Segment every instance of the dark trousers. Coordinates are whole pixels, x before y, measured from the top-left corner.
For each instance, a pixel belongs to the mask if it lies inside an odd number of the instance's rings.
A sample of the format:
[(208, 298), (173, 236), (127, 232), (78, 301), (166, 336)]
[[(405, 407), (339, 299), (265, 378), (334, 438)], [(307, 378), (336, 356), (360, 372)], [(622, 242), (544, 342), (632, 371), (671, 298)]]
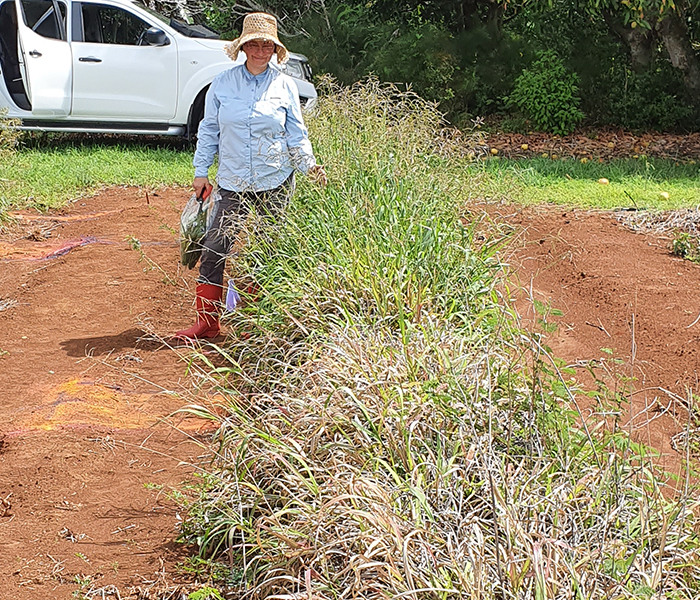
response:
[(226, 261), (239, 233), (245, 224), (251, 211), (255, 211), (257, 217), (261, 219), (263, 226), (279, 221), (294, 190), (294, 175), (292, 174), (282, 185), (275, 189), (256, 192), (237, 192), (220, 189), (221, 198), (212, 227), (208, 230), (202, 243), (203, 245), (198, 282), (223, 287), (223, 278)]

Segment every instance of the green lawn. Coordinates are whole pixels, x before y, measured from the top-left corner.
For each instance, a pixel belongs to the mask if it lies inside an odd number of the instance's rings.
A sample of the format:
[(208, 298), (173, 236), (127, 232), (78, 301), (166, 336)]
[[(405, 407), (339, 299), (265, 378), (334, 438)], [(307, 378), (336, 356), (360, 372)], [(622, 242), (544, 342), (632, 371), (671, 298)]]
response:
[(116, 185), (127, 185), (153, 187), (190, 184), (193, 175), (191, 151), (185, 151), (165, 145), (151, 146), (132, 142), (120, 145), (92, 144), (82, 142), (74, 146), (67, 143), (52, 144), (42, 148), (26, 148), (0, 160), (0, 219), (3, 212), (13, 208), (35, 207), (42, 210), (60, 206), (77, 197), (91, 193), (102, 187)]
[[(584, 164), (575, 160), (526, 159), (519, 161), (489, 158), (481, 162), (464, 164), (459, 161), (434, 161), (434, 170), (453, 173), (466, 198), (510, 201), (522, 204), (550, 204), (609, 209), (623, 207), (669, 209), (700, 206), (700, 165), (678, 164), (668, 160), (630, 159), (604, 163), (591, 162)], [(13, 208), (37, 207), (41, 210), (60, 206), (77, 197), (92, 193), (105, 186), (124, 185), (151, 187), (190, 184), (193, 174), (191, 148), (170, 140), (155, 142), (126, 139), (121, 142), (99, 140), (92, 143), (83, 138), (64, 137), (56, 141), (29, 138), (30, 145), (0, 161), (0, 215)], [(598, 183), (601, 178), (608, 179), (608, 184)]]
[[(550, 204), (608, 209), (626, 207), (653, 209), (671, 209), (700, 206), (700, 166), (696, 164), (677, 164), (669, 160), (637, 159), (627, 159), (604, 163), (590, 162), (584, 164), (575, 160), (554, 160), (538, 158), (518, 161), (497, 159), (488, 159), (473, 170), (482, 175), (480, 189), (487, 197), (502, 198), (524, 204)], [(609, 183), (599, 183), (600, 179), (606, 179)]]

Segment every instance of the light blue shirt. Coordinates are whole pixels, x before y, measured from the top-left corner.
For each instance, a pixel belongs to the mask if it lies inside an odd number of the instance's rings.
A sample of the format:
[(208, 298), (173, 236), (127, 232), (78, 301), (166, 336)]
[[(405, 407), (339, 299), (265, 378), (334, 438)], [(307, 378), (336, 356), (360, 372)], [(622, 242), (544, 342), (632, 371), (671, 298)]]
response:
[(258, 191), (274, 189), (282, 184), (296, 168), (305, 173), (316, 163), (306, 128), (303, 121), (297, 88), (292, 79), (271, 65), (258, 76), (252, 75), (243, 64), (220, 73), (213, 81), (206, 95), (204, 116), (199, 126), (197, 146), (194, 156), (195, 177), (206, 177), (218, 151), (219, 161), (217, 180), (219, 187), (233, 191)]

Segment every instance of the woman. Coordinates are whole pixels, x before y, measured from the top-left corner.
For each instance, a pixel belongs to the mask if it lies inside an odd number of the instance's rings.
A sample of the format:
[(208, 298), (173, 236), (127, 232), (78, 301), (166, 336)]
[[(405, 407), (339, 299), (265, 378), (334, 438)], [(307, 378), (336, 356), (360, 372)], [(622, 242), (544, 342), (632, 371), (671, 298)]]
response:
[(214, 224), (204, 238), (196, 296), (197, 320), (194, 326), (176, 333), (176, 337), (182, 339), (214, 338), (220, 333), (219, 315), (222, 297), (225, 262), (237, 235), (251, 208), (274, 218), (283, 211), (294, 189), (294, 171), (301, 171), (323, 186), (328, 182), (323, 166), (317, 165), (303, 120), (296, 86), (291, 78), (269, 64), (273, 54), (277, 54), (278, 65), (287, 61), (288, 52), (278, 38), (275, 17), (264, 13), (251, 13), (244, 18), (242, 35), (226, 47), (227, 55), (235, 61), (241, 49), (245, 52), (246, 62), (221, 73), (214, 79), (206, 96), (204, 117), (199, 126), (197, 146), (194, 157), (195, 176), (193, 186), (199, 197), (211, 187), (207, 174), (217, 152), (219, 156), (217, 180), (222, 196)]

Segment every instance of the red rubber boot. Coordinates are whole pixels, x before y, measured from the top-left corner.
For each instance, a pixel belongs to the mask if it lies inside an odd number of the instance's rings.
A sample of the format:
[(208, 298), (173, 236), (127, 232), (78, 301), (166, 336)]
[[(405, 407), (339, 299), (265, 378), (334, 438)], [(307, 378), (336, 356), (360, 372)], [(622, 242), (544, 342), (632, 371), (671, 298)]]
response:
[(183, 341), (195, 339), (210, 339), (218, 336), (220, 332), (219, 314), (221, 309), (222, 288), (219, 286), (199, 283), (196, 289), (196, 305), (198, 316), (194, 325), (187, 329), (183, 330), (177, 332), (174, 337)]

